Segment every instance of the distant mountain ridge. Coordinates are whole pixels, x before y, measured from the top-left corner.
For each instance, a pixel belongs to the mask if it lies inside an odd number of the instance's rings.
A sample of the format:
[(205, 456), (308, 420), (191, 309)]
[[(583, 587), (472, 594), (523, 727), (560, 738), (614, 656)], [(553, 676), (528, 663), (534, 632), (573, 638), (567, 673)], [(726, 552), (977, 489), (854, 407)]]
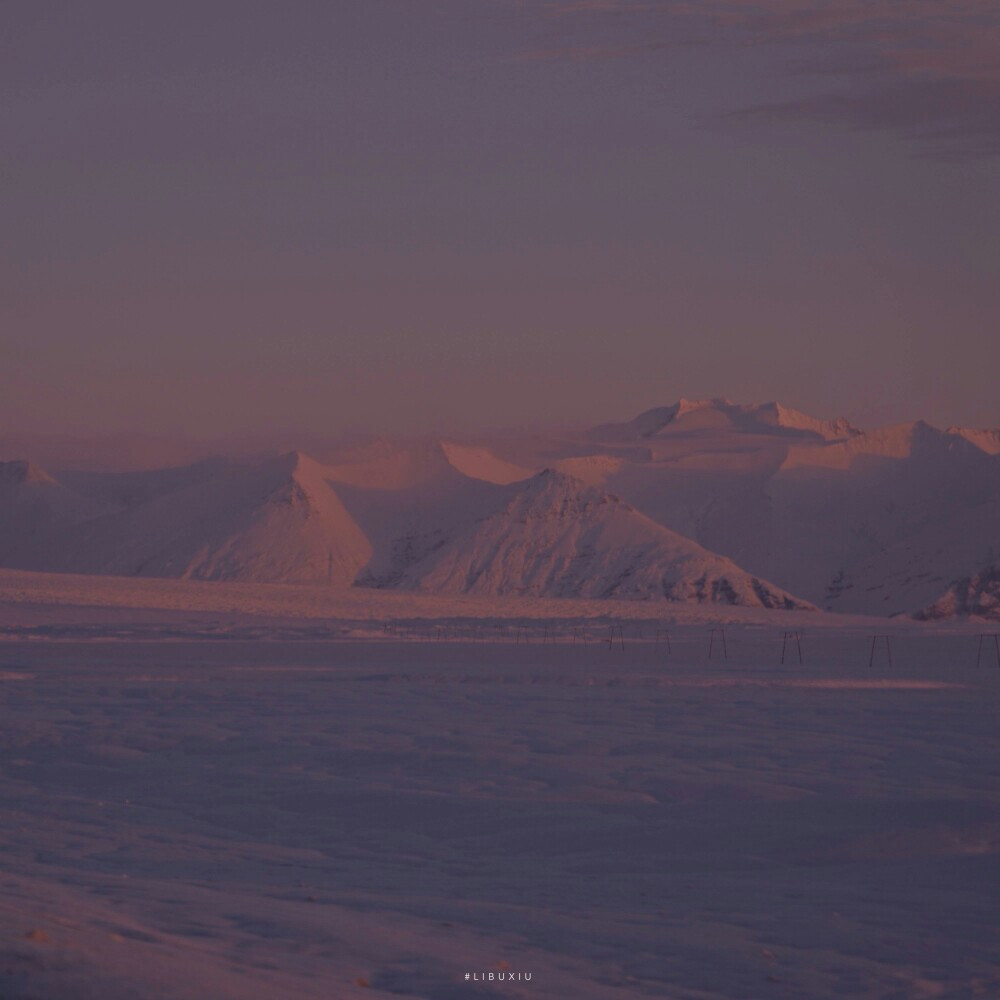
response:
[(745, 433), (781, 434), (796, 437), (811, 437), (828, 441), (847, 438), (863, 433), (843, 419), (829, 421), (819, 420), (775, 402), (760, 404), (736, 404), (722, 397), (708, 400), (681, 400), (669, 406), (650, 409), (627, 423), (601, 425), (589, 433), (594, 440), (611, 442), (650, 438), (666, 434), (692, 433), (726, 428)]
[(494, 434), (461, 440), (387, 440), (324, 451), (319, 462), (297, 451), (251, 460), (213, 458), (183, 466), (132, 472), (52, 471), (23, 458), (0, 463), (0, 565), (49, 571), (404, 588), (499, 595), (584, 596), (822, 608), (868, 614), (971, 614), (975, 601), (949, 589), (975, 579), (1000, 556), (1000, 430), (934, 427), (922, 421), (865, 431), (844, 420), (820, 420), (777, 403), (749, 404), (691, 399), (645, 411), (631, 420), (580, 431)]
[(161, 491), (151, 489), (142, 501), (126, 504), (105, 514), (62, 526), (45, 538), (35, 539), (15, 549), (7, 564), (21, 568), (80, 573), (252, 581), (349, 584), (370, 556), (371, 547), (324, 479), (320, 467), (305, 456), (293, 453), (249, 466), (225, 463), (207, 470), (201, 465), (173, 471), (172, 477), (149, 474), (171, 485)]

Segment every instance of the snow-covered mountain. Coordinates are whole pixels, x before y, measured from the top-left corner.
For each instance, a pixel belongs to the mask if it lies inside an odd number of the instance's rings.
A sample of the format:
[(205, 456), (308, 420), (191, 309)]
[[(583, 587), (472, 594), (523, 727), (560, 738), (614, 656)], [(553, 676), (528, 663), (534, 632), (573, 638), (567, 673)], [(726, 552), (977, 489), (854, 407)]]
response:
[(616, 497), (552, 470), (545, 470), (526, 482), (504, 491), (501, 505), (490, 515), (467, 523), (407, 567), (393, 584), (436, 592), (557, 597), (650, 599), (805, 609), (808, 604), (658, 524)]
[(822, 421), (775, 402), (760, 404), (737, 404), (721, 398), (708, 400), (682, 400), (672, 405), (650, 409), (627, 423), (602, 425), (592, 430), (589, 435), (595, 441), (620, 442), (642, 440), (664, 436), (727, 430), (745, 434), (761, 434), (828, 441), (846, 439), (861, 433), (846, 420)]
[(838, 611), (890, 615), (927, 609), (951, 586), (973, 579), (1000, 555), (1000, 430), (938, 429), (922, 422), (862, 431), (846, 420), (819, 420), (777, 403), (743, 404), (714, 399), (679, 402), (645, 411), (633, 419), (587, 430), (483, 435), (462, 440), (379, 440), (359, 446), (322, 445), (323, 464), (298, 453), (252, 460), (213, 459), (182, 467), (131, 472), (45, 472), (25, 461), (0, 463), (0, 565), (81, 572), (459, 590), (496, 593), (673, 594), (703, 600), (732, 588), (738, 600), (751, 600), (756, 579), (769, 591)]
[(815, 420), (777, 404), (746, 406), (714, 400), (678, 403), (648, 411), (633, 420), (581, 433), (491, 446), (507, 460), (527, 464), (528, 456), (618, 495), (650, 517), (791, 592), (833, 610), (878, 614), (913, 613), (935, 599), (949, 583), (976, 574), (1000, 544), (1000, 483), (999, 430), (937, 429), (922, 421), (864, 432), (843, 420)]
[(947, 434), (959, 436), (967, 440), (983, 452), (994, 455), (1000, 454), (1000, 428), (988, 429), (976, 429), (953, 426), (948, 428)]
[(809, 605), (649, 519), (616, 497), (553, 470), (510, 481), (524, 470), (484, 449), (427, 442), (410, 451), (383, 443), (349, 462), (324, 466), (297, 452), (254, 463), (215, 461), (177, 469), (127, 473), (62, 475), (76, 490), (27, 465), (10, 465), (7, 478), (52, 494), (51, 506), (65, 513), (12, 547), (4, 564), (21, 568), (89, 574), (373, 586), (448, 592), (641, 598), (793, 608)]
[[(913, 613), (934, 599), (948, 583), (974, 574), (1000, 545), (1000, 457), (993, 453), (993, 432), (942, 431), (922, 422), (864, 432), (845, 421), (818, 421), (776, 404), (745, 406), (714, 400), (679, 403), (647, 412), (623, 424), (605, 425), (575, 438), (551, 441), (552, 466), (617, 494), (657, 522), (730, 559), (748, 571), (821, 606), (835, 610), (877, 614)], [(503, 457), (516, 462), (519, 454), (511, 449)]]
[(211, 475), (158, 477), (161, 484), (169, 480), (176, 485), (97, 517), (65, 527), (41, 542), (19, 548), (7, 565), (61, 572), (277, 582), (349, 584), (371, 556), (371, 546), (325, 480), (321, 466), (296, 452), (251, 465), (224, 464)]

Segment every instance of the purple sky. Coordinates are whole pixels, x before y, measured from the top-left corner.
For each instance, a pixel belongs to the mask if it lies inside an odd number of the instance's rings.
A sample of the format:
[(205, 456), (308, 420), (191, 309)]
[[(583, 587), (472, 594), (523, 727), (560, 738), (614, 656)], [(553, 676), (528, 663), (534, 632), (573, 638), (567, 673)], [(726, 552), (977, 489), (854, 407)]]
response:
[(0, 41), (0, 136), (4, 152), (0, 231), (0, 421), (6, 433), (156, 433), (211, 436), (264, 429), (385, 433), (621, 419), (682, 396), (781, 401), (820, 416), (846, 415), (862, 426), (924, 417), (938, 424), (1000, 425), (1000, 15), (995, 1), (629, 0), (347, 0), (146, 4), (9, 0)]

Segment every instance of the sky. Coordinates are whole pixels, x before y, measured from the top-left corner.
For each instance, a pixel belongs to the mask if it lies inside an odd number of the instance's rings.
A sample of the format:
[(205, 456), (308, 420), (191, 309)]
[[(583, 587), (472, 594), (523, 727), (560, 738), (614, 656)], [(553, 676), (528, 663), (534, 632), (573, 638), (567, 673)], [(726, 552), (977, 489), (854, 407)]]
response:
[(321, 0), (152, 4), (7, 0), (0, 46), (0, 427), (6, 435), (397, 434), (605, 422), (686, 397), (768, 401), (869, 427), (923, 418), (937, 425), (1000, 426), (1000, 13), (994, 0)]

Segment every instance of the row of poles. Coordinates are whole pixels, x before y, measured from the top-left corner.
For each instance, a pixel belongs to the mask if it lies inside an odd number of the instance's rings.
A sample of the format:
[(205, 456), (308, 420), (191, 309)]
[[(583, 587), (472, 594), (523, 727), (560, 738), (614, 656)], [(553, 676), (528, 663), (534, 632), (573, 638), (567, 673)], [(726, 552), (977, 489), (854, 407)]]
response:
[[(522, 625), (512, 626), (496, 625), (496, 634), (500, 639), (520, 644), (557, 644), (559, 640), (557, 630), (546, 624), (540, 633)], [(609, 625), (606, 630), (575, 626), (572, 633), (572, 643), (606, 643), (609, 649), (625, 650), (625, 628), (621, 625)], [(455, 638), (478, 642), (487, 642), (490, 630), (485, 627), (475, 627), (470, 631), (439, 624), (424, 634), (427, 639), (445, 641)], [(781, 633), (781, 664), (796, 662), (800, 665), (804, 663), (801, 632), (794, 630)], [(987, 663), (994, 659), (1000, 668), (1000, 633), (979, 633), (975, 666), (980, 667), (985, 656)], [(868, 667), (872, 669), (881, 650), (888, 665), (893, 665), (891, 635), (884, 633), (873, 633), (871, 642)], [(711, 627), (708, 638), (708, 659), (729, 660), (725, 628)], [(653, 638), (657, 647), (665, 647), (668, 655), (672, 654), (671, 631), (665, 628), (656, 628)], [(383, 629), (388, 636), (404, 634), (387, 623)], [(643, 633), (638, 629), (636, 639), (644, 640)]]

